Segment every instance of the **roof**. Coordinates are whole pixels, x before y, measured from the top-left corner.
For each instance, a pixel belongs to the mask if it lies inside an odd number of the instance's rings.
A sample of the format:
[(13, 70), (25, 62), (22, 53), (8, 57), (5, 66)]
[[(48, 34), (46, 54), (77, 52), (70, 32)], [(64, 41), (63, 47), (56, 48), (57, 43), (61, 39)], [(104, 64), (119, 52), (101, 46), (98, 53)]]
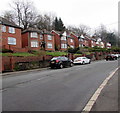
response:
[(22, 29), (22, 28), (15, 24), (15, 23), (8, 20), (2, 17), (0, 17), (0, 24), (8, 26), (17, 28)]
[(45, 30), (40, 30), (37, 28), (30, 27), (22, 31), (22, 33), (31, 32), (36, 32), (42, 34), (54, 35), (50, 32)]
[(22, 33), (31, 32), (44, 33), (42, 31), (36, 28), (34, 28), (30, 27), (22, 31)]

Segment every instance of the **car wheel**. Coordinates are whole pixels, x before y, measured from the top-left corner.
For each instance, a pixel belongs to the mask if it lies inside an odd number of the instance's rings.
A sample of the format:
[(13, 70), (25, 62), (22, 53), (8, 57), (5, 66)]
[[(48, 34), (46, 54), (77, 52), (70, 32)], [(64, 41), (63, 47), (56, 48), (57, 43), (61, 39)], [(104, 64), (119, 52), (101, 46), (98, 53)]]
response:
[(51, 69), (54, 69), (54, 67), (51, 67)]
[(70, 67), (74, 66), (73, 65), (73, 63), (70, 63)]
[(85, 63), (83, 60), (82, 64), (84, 65)]
[(61, 70), (63, 67), (63, 65), (61, 63), (59, 67), (60, 67)]

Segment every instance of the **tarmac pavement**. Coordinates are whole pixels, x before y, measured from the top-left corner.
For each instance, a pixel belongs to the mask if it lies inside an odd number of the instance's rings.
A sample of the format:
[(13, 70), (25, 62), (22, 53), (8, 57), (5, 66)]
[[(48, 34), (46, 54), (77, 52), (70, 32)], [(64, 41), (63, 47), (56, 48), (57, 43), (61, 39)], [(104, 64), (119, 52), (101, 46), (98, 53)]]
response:
[(91, 112), (95, 113), (93, 111), (100, 111), (100, 113), (105, 112), (113, 112), (117, 111), (115, 112), (120, 112), (120, 104), (118, 102), (119, 98), (120, 90), (118, 90), (118, 77), (120, 70), (120, 69), (119, 69), (108, 82), (101, 92), (101, 93), (93, 106), (90, 113), (93, 113)]

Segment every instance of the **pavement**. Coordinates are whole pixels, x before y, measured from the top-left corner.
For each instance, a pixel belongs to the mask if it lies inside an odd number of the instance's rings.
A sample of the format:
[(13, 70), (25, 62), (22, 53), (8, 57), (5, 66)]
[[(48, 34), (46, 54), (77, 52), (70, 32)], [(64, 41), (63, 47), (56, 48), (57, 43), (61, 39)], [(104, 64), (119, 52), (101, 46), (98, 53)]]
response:
[(100, 113), (105, 112), (116, 112), (116, 113), (120, 112), (120, 104), (118, 102), (119, 98), (118, 94), (120, 94), (120, 90), (118, 90), (118, 88), (120, 84), (118, 84), (118, 77), (120, 70), (120, 69), (119, 69), (108, 82), (101, 92), (98, 98), (92, 108), (90, 113), (94, 113), (94, 111), (100, 111)]

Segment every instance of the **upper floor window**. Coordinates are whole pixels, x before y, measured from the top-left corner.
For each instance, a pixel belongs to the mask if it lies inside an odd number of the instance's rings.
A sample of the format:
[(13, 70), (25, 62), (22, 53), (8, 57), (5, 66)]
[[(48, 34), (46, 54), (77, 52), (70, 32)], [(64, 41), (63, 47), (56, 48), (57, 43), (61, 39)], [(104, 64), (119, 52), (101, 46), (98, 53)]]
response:
[(50, 35), (48, 35), (48, 40), (52, 40), (52, 36)]
[(31, 37), (36, 38), (38, 38), (38, 36), (37, 32), (31, 32)]
[(16, 38), (10, 37), (8, 37), (8, 44), (12, 45), (16, 45)]
[(15, 28), (13, 27), (9, 27), (9, 33), (15, 33)]
[(66, 38), (67, 37), (63, 36), (62, 35), (61, 40), (66, 40)]
[(40, 35), (40, 39), (43, 39), (43, 35), (41, 33)]
[(70, 39), (70, 42), (73, 42), (73, 39)]
[(81, 39), (80, 37), (79, 41), (83, 41), (82, 37)]
[(6, 26), (2, 25), (2, 32), (6, 32)]

